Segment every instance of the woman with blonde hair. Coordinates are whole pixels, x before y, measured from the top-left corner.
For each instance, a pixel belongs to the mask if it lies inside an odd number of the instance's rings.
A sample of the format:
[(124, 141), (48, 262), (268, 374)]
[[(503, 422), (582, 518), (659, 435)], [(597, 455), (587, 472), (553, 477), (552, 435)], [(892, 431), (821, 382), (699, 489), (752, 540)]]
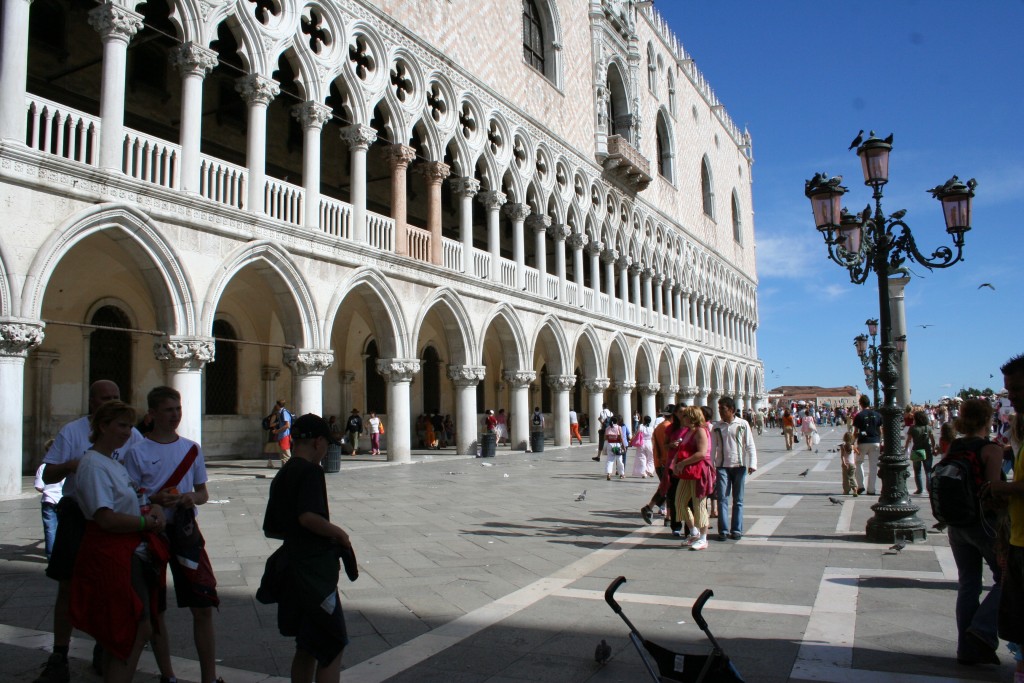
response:
[(696, 552), (708, 548), (707, 533), (710, 520), (708, 497), (699, 495), (698, 487), (705, 469), (710, 467), (710, 431), (702, 409), (695, 406), (680, 406), (675, 415), (673, 425), (668, 429), (667, 446), (675, 451), (674, 473), (679, 479), (675, 494), (675, 514), (683, 513), (690, 531), (683, 545)]

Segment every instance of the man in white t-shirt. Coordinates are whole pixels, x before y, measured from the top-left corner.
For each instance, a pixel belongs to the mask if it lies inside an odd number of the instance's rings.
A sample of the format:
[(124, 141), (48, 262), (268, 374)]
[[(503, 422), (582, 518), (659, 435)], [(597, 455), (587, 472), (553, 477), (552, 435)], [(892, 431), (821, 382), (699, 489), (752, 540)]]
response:
[(613, 414), (609, 409), (607, 404), (603, 404), (600, 412), (597, 417), (598, 439), (598, 454), (591, 459), (598, 462), (604, 449), (604, 430), (608, 420)]
[(579, 441), (579, 445), (583, 444), (582, 438), (580, 433), (580, 429), (578, 415), (575, 409), (571, 408), (569, 412), (570, 434), (570, 446), (574, 438)]
[(370, 455), (380, 455), (380, 438), (382, 431), (382, 422), (375, 412), (369, 411), (366, 423), (366, 430), (370, 436), (371, 448)]
[[(172, 541), (169, 565), (172, 571), (178, 607), (190, 607), (192, 615), (194, 636), (203, 683), (212, 683), (217, 680), (213, 608), (219, 605), (215, 579), (204, 547), (182, 548), (176, 545), (172, 523), (179, 528), (195, 523), (196, 507), (208, 502), (207, 477), (204, 458), (199, 444), (176, 434), (183, 415), (180, 394), (172, 387), (160, 386), (150, 391), (146, 398), (153, 427), (145, 441), (126, 450), (125, 466), (130, 476), (147, 494), (152, 502), (161, 505), (166, 511), (169, 537)], [(162, 677), (174, 680), (163, 609), (158, 610), (158, 624), (150, 641)], [(195, 556), (181, 556), (193, 552)], [(185, 567), (186, 561), (194, 567)]]
[[(59, 582), (54, 611), (54, 627), (53, 652), (35, 683), (65, 683), (70, 680), (67, 657), (72, 630), (70, 618), (70, 593), (72, 572), (86, 522), (75, 497), (76, 486), (75, 475), (81, 458), (90, 447), (90, 416), (105, 402), (121, 399), (117, 383), (107, 380), (98, 380), (91, 385), (89, 391), (89, 415), (76, 419), (64, 426), (43, 458), (42, 483), (46, 485), (64, 481), (61, 500), (57, 507), (57, 527), (46, 575)], [(144, 439), (134, 428), (125, 448)], [(98, 669), (100, 652), (97, 648), (94, 652), (93, 665)], [(114, 458), (119, 460), (119, 454), (115, 451)]]

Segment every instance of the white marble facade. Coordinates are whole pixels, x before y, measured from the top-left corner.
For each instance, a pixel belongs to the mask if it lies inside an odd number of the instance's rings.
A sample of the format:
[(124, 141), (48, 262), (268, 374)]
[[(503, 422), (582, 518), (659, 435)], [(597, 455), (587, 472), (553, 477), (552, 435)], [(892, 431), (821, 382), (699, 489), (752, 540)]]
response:
[(389, 459), (405, 460), (416, 445), (413, 421), (423, 411), (453, 415), (459, 452), (473, 452), (482, 408), (509, 410), (514, 447), (526, 447), (528, 412), (542, 404), (555, 445), (568, 445), (568, 409), (595, 415), (603, 402), (622, 412), (653, 412), (666, 402), (711, 402), (726, 394), (749, 406), (763, 399), (763, 367), (758, 359), (750, 135), (736, 127), (695, 65), (655, 11), (628, 0), (233, 0), (127, 0), (97, 5), (70, 0), (4, 0), (0, 43), (0, 438), (26, 446), (0, 454), (0, 495), (16, 491), (61, 423), (84, 412), (88, 382), (109, 371), (120, 379), (124, 396), (141, 409), (149, 387), (168, 382), (184, 393), (184, 433), (201, 440), (212, 457), (255, 457), (261, 448), (259, 422), (275, 398), (286, 398), (294, 411), (346, 415), (352, 407), (385, 413)]

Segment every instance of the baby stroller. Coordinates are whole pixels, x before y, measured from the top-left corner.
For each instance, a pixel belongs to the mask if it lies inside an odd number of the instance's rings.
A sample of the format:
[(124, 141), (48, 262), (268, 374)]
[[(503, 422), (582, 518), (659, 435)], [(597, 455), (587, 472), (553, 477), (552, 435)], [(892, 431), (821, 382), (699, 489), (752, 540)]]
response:
[(691, 616), (712, 644), (711, 653), (704, 655), (676, 653), (645, 639), (624, 614), (621, 607), (614, 598), (614, 593), (627, 580), (621, 576), (610, 583), (605, 592), (605, 600), (615, 613), (619, 615), (630, 630), (630, 638), (652, 679), (656, 683), (743, 683), (743, 679), (710, 631), (702, 613), (703, 606), (713, 595), (713, 590), (705, 589), (691, 608)]

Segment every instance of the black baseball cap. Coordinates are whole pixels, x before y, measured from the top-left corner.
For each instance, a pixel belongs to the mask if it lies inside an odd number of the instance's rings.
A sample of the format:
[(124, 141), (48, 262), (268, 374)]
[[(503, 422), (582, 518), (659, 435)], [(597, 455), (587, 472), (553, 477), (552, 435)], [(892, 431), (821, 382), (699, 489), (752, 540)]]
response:
[(340, 442), (331, 434), (331, 430), (328, 422), (320, 416), (310, 413), (308, 413), (297, 418), (291, 426), (291, 434), (294, 439), (311, 439), (322, 436), (331, 444), (339, 444)]

